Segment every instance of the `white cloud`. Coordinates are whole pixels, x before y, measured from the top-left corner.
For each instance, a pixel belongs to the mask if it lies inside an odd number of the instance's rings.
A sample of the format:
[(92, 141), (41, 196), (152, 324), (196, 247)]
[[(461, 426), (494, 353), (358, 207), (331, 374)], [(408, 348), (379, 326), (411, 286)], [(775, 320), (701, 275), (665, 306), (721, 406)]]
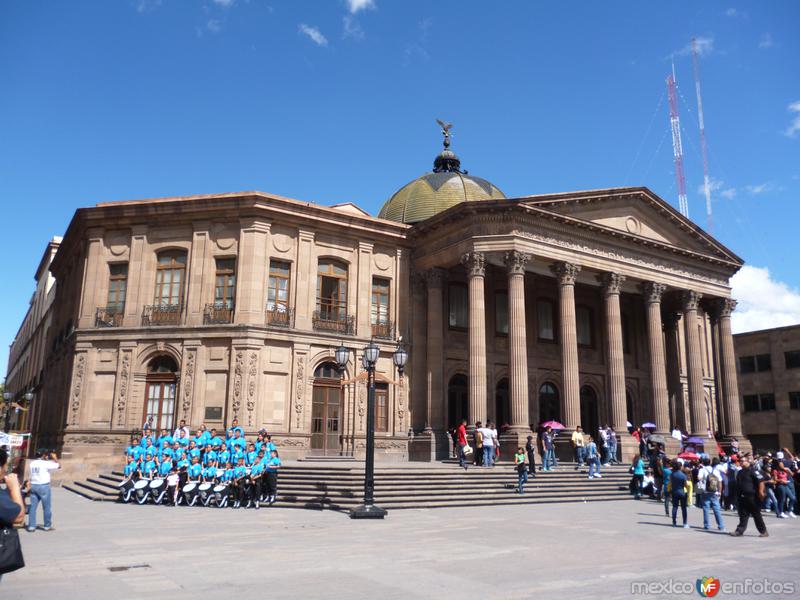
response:
[(235, 2), (237, 0), (213, 0), (213, 3), (224, 8), (228, 8), (232, 6)]
[(731, 278), (732, 295), (738, 302), (737, 310), (732, 314), (732, 328), (734, 333), (744, 332), (796, 324), (800, 323), (800, 291), (772, 278), (768, 268), (746, 265)]
[(734, 188), (729, 188), (725, 189), (720, 192), (720, 196), (724, 198), (729, 200), (734, 198), (736, 196), (737, 190)]
[[(722, 188), (724, 184), (724, 182), (720, 180), (714, 179), (713, 177), (709, 179), (709, 188), (712, 194)], [(704, 184), (700, 184), (697, 189), (697, 193), (701, 195), (705, 194), (705, 188)]]
[(726, 16), (733, 18), (737, 17), (739, 14), (736, 8), (728, 8), (725, 13)]
[(141, 13), (148, 12), (155, 9), (160, 6), (162, 0), (137, 0), (136, 4), (136, 8), (137, 12)]
[(772, 37), (770, 33), (766, 33), (761, 36), (758, 46), (759, 48), (766, 49), (770, 48), (774, 46), (774, 42)]
[(319, 46), (327, 46), (328, 42), (327, 38), (322, 34), (318, 28), (314, 26), (310, 26), (306, 24), (300, 24), (298, 28), (299, 33), (306, 35), (310, 39)]
[[(707, 37), (699, 36), (695, 38), (698, 55), (702, 57), (711, 54), (714, 50), (714, 37)], [(676, 53), (677, 55), (682, 56), (690, 55), (693, 50), (691, 41)]]
[(750, 185), (746, 186), (746, 190), (752, 195), (759, 195), (773, 191), (776, 189), (775, 185), (770, 182), (765, 182), (765, 183)]
[(352, 14), (355, 14), (363, 10), (371, 9), (375, 9), (375, 4), (374, 0), (346, 0), (349, 12)]
[(210, 19), (207, 23), (207, 28), (209, 32), (216, 33), (221, 30), (221, 22), (216, 19)]
[(351, 38), (356, 40), (360, 40), (364, 39), (365, 35), (364, 31), (356, 19), (348, 15), (343, 17), (343, 38)]
[(800, 129), (800, 101), (795, 101), (788, 106), (788, 111), (795, 113), (789, 126), (784, 132), (787, 137), (794, 138)]

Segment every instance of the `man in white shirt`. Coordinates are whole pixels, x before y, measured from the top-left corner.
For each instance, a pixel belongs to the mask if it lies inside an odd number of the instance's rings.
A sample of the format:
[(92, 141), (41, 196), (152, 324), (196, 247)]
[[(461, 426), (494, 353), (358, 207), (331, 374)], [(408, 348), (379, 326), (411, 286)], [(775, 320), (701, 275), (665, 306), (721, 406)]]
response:
[(719, 460), (715, 458), (713, 465), (707, 456), (702, 460), (703, 466), (699, 469), (697, 485), (698, 494), (703, 511), (703, 521), (704, 529), (710, 529), (709, 516), (709, 510), (713, 511), (718, 530), (724, 531), (724, 525), (720, 509), (720, 498), (723, 492), (723, 476), (718, 468)]
[(481, 428), (478, 430), (482, 435), (484, 458), (484, 467), (492, 467), (494, 464), (495, 442), (497, 438), (496, 430), (492, 426), (491, 422), (489, 420), (486, 426)]
[(51, 472), (60, 468), (55, 452), (47, 450), (40, 450), (37, 454), (37, 458), (30, 463), (29, 491), (30, 497), (30, 504), (27, 531), (36, 532), (36, 515), (39, 502), (43, 503), (44, 523), (43, 531), (53, 531), (52, 522), (51, 489)]

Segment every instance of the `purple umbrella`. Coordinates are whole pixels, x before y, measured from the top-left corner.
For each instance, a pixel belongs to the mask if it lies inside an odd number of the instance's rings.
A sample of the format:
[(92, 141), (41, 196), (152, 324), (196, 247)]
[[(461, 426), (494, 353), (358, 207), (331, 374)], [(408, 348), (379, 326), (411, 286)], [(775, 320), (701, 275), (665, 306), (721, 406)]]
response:
[(687, 443), (702, 445), (704, 445), (705, 441), (704, 439), (696, 436), (692, 437), (690, 437), (687, 441)]
[(657, 427), (656, 424), (649, 422), (645, 422), (647, 423), (643, 423), (641, 427), (646, 428), (651, 428), (655, 429)]
[(546, 421), (542, 423), (541, 422), (541, 427), (544, 428), (549, 426), (552, 429), (562, 429), (566, 428), (560, 423), (556, 421)]

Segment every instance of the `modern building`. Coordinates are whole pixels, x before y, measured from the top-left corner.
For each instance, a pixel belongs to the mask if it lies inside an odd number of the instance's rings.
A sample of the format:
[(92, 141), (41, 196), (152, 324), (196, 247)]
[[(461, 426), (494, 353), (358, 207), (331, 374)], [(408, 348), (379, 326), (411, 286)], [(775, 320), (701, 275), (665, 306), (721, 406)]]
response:
[[(434, 169), (392, 195), (375, 218), (351, 203), (325, 206), (254, 192), (103, 203), (76, 211), (50, 269), (58, 282), (35, 436), (86, 466), (118, 459), (131, 434), (151, 415), (159, 427), (173, 428), (177, 420), (222, 429), (236, 417), (249, 433), (266, 427), (286, 456), (363, 454), (367, 392), (359, 379), (362, 347), (373, 337), (380, 345), (376, 446), (379, 460), (432, 460), (447, 454), (447, 429), (464, 417), (471, 423), (492, 419), (502, 426), (507, 451), (543, 419), (559, 419), (569, 430), (581, 423), (588, 433), (607, 423), (624, 432), (627, 422), (654, 421), (663, 433), (676, 426), (691, 433), (741, 436), (737, 375), (730, 326), (730, 278), (742, 265), (741, 259), (645, 187), (623, 188), (506, 198), (497, 186), (463, 171), (445, 136), (445, 150), (435, 158)], [(402, 379), (392, 370), (391, 355), (401, 337), (410, 354), (410, 366)], [(338, 374), (332, 352), (341, 342), (355, 351), (349, 370)]]
[[(35, 289), (25, 316), (14, 340), (10, 346), (8, 368), (3, 391), (11, 395), (5, 404), (0, 429), (15, 432), (25, 432), (35, 427), (35, 423), (31, 419), (36, 400), (39, 396), (43, 384), (47, 358), (49, 354), (48, 338), (52, 317), (52, 307), (56, 293), (56, 281), (49, 269), (62, 240), (62, 237), (54, 237), (47, 245), (34, 275)], [(29, 401), (25, 398), (27, 393), (33, 393), (33, 400)]]
[(779, 448), (789, 448), (794, 452), (800, 451), (800, 325), (796, 325), (739, 334), (733, 336), (739, 371), (739, 389), (743, 406), (743, 430), (751, 442), (754, 448), (773, 451)]

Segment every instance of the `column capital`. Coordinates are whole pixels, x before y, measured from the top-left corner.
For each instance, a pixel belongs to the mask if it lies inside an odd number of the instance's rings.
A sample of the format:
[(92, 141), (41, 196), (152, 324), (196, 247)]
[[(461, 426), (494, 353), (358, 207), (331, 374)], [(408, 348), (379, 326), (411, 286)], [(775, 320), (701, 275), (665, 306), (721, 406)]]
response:
[(470, 277), (485, 277), (485, 255), (480, 252), (471, 252), (469, 253), (465, 253), (461, 258), (461, 263), (466, 267)]
[(716, 298), (711, 300), (710, 305), (714, 318), (730, 318), (732, 313), (736, 308), (738, 303), (735, 299), (729, 298)]
[(525, 266), (530, 259), (530, 254), (523, 253), (516, 250), (505, 252), (504, 259), (505, 264), (510, 275), (520, 274), (524, 274), (525, 270)]
[(660, 303), (663, 295), (667, 288), (665, 284), (657, 282), (644, 282), (640, 286), (647, 304), (653, 304)]
[(432, 268), (424, 272), (425, 280), (429, 289), (434, 287), (441, 288), (445, 281), (447, 276), (445, 271), (440, 268)]
[(702, 294), (698, 292), (691, 290), (685, 290), (682, 292), (681, 299), (682, 309), (685, 311), (695, 311), (698, 309), (699, 303), (702, 298)]
[(676, 327), (682, 316), (681, 313), (673, 310), (665, 312), (662, 316), (662, 320), (665, 330), (672, 330)]
[(577, 274), (581, 271), (581, 266), (572, 263), (561, 261), (550, 266), (550, 270), (556, 277), (560, 285), (565, 286), (569, 286), (574, 285)]
[(622, 284), (626, 279), (625, 275), (613, 272), (607, 272), (600, 275), (598, 278), (601, 284), (604, 295), (617, 295), (620, 293)]

